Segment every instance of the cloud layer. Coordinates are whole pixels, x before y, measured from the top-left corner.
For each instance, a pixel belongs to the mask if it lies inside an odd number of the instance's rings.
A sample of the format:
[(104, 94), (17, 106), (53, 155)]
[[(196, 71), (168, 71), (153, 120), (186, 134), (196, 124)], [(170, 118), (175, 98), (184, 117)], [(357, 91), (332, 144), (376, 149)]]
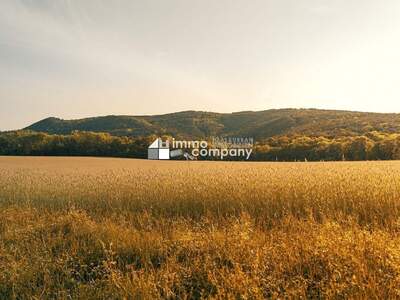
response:
[(400, 67), (400, 3), (395, 0), (386, 0), (384, 6), (380, 1), (364, 0), (313, 0), (297, 1), (293, 0), (217, 1), (205, 0), (137, 1), (119, 0), (115, 1), (21, 0), (2, 0), (0, 6), (0, 130), (19, 128), (49, 115), (69, 118), (108, 114), (149, 114), (191, 109), (219, 111), (255, 110), (282, 107), (311, 107), (400, 112), (400, 80), (398, 74)]

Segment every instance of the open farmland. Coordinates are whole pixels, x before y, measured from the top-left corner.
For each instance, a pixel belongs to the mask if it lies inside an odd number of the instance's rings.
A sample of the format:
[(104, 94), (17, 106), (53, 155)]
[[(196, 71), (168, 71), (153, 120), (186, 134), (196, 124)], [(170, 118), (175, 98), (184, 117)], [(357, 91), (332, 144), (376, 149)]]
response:
[(146, 299), (169, 298), (237, 298), (250, 299), (273, 298), (400, 298), (400, 162), (274, 163), (253, 163), (158, 161), (94, 158), (30, 157), (0, 157), (0, 299), (106, 299), (141, 298)]

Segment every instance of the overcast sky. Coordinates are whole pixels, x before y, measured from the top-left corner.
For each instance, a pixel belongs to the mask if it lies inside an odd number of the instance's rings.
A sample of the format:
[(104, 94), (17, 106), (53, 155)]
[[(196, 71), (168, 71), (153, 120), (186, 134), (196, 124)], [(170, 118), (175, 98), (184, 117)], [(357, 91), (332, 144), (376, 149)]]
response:
[(0, 130), (21, 128), (48, 116), (71, 118), (113, 114), (139, 115), (144, 114), (156, 114), (186, 110), (203, 110), (221, 112), (289, 107), (324, 108), (386, 112), (400, 112), (400, 0), (161, 0), (0, 0)]

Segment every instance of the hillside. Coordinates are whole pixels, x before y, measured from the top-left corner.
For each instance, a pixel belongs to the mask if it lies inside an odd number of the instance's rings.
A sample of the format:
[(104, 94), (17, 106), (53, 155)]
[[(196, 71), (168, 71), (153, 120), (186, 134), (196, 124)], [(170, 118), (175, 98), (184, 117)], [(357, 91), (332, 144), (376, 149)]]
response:
[(250, 111), (233, 113), (218, 113), (194, 111), (180, 112), (162, 115), (144, 116), (109, 116), (97, 117), (74, 120), (64, 120), (52, 117), (40, 121), (29, 126), (25, 129), (53, 134), (68, 134), (75, 130), (82, 131), (105, 132), (118, 136), (142, 136), (167, 134), (179, 137), (198, 138), (216, 135), (239, 136), (251, 136), (258, 139), (262, 139), (278, 135), (298, 135), (336, 137), (361, 135), (373, 131), (388, 133), (400, 132), (400, 114), (386, 114), (328, 110), (304, 109), (279, 109), (254, 112)]

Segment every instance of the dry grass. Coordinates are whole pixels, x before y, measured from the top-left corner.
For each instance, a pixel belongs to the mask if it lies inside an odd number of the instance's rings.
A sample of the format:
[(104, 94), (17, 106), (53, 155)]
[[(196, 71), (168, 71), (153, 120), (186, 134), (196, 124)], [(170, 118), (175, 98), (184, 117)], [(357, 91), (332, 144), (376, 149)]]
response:
[(400, 162), (308, 163), (226, 163), (204, 162), (161, 162), (119, 159), (74, 158), (26, 158), (0, 157), (0, 298), (29, 299), (142, 299), (173, 298), (186, 299), (212, 297), (222, 299), (299, 298), (400, 298)]

